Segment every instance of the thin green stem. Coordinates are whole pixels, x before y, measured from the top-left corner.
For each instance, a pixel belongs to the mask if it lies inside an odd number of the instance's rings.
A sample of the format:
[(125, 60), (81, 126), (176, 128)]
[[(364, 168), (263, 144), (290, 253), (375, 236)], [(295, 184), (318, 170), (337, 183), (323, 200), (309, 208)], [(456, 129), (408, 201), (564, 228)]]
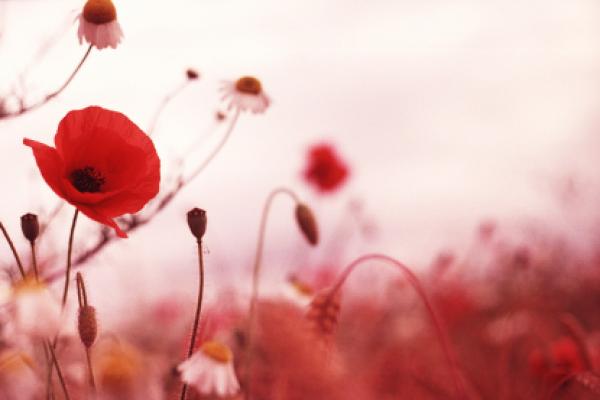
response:
[(76, 209), (73, 218), (71, 226), (68, 244), (67, 261), (67, 265), (65, 273), (65, 280), (62, 299), (62, 307), (64, 308), (66, 304), (69, 286), (70, 280), (70, 276), (72, 260), (72, 253), (74, 234), (76, 224), (79, 211), (80, 210)]
[(16, 261), (18, 267), (21, 274), (22, 278), (25, 278), (26, 275), (22, 264), (19, 256), (13, 243), (13, 242), (3, 224), (0, 221), (0, 229), (2, 232), (11, 250)]
[[(187, 358), (190, 358), (194, 350), (199, 323), (202, 306), (203, 293), (204, 287), (204, 266), (202, 245), (202, 241), (198, 239), (197, 244), (198, 259), (199, 269), (199, 287), (197, 303), (191, 338), (187, 354)], [(187, 395), (187, 384), (183, 384), (180, 399), (185, 400)]]

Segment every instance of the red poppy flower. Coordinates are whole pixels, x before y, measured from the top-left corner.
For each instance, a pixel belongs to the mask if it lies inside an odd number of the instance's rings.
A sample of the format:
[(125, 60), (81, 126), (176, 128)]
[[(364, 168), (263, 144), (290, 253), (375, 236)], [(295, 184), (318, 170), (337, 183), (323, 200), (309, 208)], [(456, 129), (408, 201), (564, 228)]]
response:
[(308, 154), (308, 160), (307, 165), (304, 171), (304, 177), (306, 181), (314, 185), (320, 192), (331, 192), (336, 190), (344, 183), (348, 176), (349, 170), (345, 163), (340, 159), (333, 146), (326, 144), (318, 144), (310, 148)]
[(69, 112), (60, 122), (55, 138), (55, 148), (26, 138), (23, 143), (32, 148), (38, 166), (45, 181), (58, 196), (64, 199), (90, 218), (113, 228), (119, 237), (128, 237), (112, 219), (124, 214), (137, 212), (158, 193), (160, 178), (160, 161), (152, 142), (145, 133), (141, 130), (123, 114), (98, 107), (90, 107)]

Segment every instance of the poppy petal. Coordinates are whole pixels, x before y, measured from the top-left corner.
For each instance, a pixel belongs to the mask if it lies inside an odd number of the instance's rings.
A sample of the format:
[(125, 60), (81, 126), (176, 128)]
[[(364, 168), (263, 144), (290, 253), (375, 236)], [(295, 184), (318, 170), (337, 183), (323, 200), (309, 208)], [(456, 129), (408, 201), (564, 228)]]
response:
[(34, 156), (39, 169), (45, 181), (58, 196), (62, 198), (66, 198), (63, 186), (61, 180), (63, 174), (64, 168), (63, 162), (59, 155), (55, 149), (44, 144), (24, 137), (23, 144), (30, 147), (33, 151)]
[(77, 208), (83, 213), (90, 218), (100, 223), (108, 226), (114, 229), (115, 233), (122, 238), (127, 238), (128, 236), (116, 223), (113, 219), (102, 214), (97, 211), (96, 208), (92, 208), (87, 206), (78, 205)]

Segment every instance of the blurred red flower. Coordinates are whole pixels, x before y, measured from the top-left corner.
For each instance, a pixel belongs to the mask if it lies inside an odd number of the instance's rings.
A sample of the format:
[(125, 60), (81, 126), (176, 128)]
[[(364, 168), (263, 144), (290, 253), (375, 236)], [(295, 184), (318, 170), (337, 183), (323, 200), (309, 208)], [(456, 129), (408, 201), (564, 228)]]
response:
[(145, 133), (141, 130), (123, 114), (94, 106), (69, 112), (60, 122), (55, 138), (55, 148), (30, 139), (24, 139), (23, 143), (32, 148), (39, 169), (45, 181), (58, 196), (64, 199), (90, 218), (114, 229), (118, 236), (127, 237), (126, 233), (120, 229), (113, 219), (124, 214), (137, 212), (158, 193), (160, 178), (160, 161), (152, 142)]
[(566, 377), (574, 373), (585, 371), (585, 365), (583, 359), (576, 343), (571, 338), (563, 337), (550, 344), (549, 352), (544, 353), (539, 349), (535, 349), (531, 351), (528, 358), (529, 368), (532, 374), (544, 379), (553, 384), (560, 382)]
[(341, 160), (333, 146), (329, 144), (324, 143), (312, 146), (308, 152), (307, 165), (303, 174), (307, 182), (314, 185), (322, 193), (335, 191), (344, 183), (348, 176), (349, 169), (345, 163)]

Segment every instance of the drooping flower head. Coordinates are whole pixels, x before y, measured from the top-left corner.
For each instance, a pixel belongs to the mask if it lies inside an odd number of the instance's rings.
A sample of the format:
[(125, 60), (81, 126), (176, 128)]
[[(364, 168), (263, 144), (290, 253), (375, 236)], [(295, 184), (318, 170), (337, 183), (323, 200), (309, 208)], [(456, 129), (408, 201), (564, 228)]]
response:
[(123, 35), (120, 25), (117, 20), (117, 14), (116, 9), (111, 0), (88, 0), (85, 5), (82, 12), (79, 16), (79, 21), (78, 36), (80, 44), (84, 40), (99, 49), (103, 49), (107, 47), (116, 48), (120, 42)]
[(38, 166), (45, 181), (58, 196), (66, 200), (91, 219), (113, 228), (119, 237), (128, 237), (112, 219), (124, 214), (137, 212), (158, 193), (160, 178), (160, 161), (153, 144), (149, 137), (124, 115), (120, 113), (94, 106), (83, 109), (69, 112), (60, 123), (55, 138), (56, 149), (31, 139), (24, 139), (24, 144), (32, 148)]
[(202, 344), (201, 348), (188, 359), (178, 366), (178, 370), (181, 374), (182, 381), (193, 387), (200, 393), (204, 395), (215, 395), (220, 397), (231, 396), (235, 394), (239, 391), (239, 384), (234, 371), (233, 362), (233, 354), (227, 346), (217, 341), (207, 341)]
[(236, 108), (242, 111), (250, 111), (253, 113), (262, 113), (267, 109), (270, 104), (270, 99), (263, 90), (261, 82), (256, 78), (249, 76), (244, 76), (235, 81), (225, 81), (221, 89), (223, 93), (222, 99), (229, 101), (228, 109)]
[(323, 193), (332, 192), (340, 188), (347, 178), (349, 173), (349, 168), (341, 159), (332, 145), (325, 143), (321, 143), (313, 146), (309, 148), (307, 160), (307, 164), (304, 170), (303, 174), (306, 181), (311, 184), (319, 191)]

